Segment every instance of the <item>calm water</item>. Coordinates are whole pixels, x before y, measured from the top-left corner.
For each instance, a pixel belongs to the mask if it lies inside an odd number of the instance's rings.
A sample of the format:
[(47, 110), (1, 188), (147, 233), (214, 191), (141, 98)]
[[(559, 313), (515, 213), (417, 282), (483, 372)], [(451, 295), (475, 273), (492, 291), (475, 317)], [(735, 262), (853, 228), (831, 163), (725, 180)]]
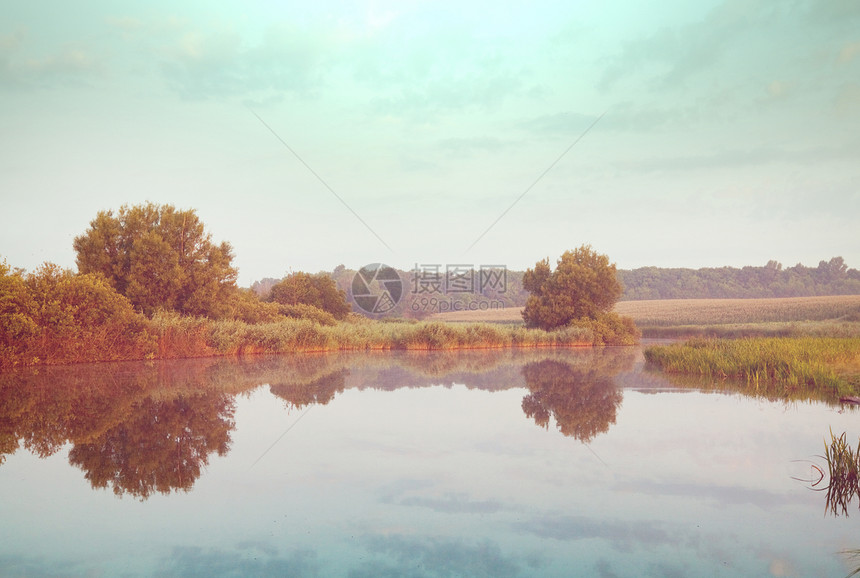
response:
[(632, 348), (602, 350), (333, 355), (85, 366), (0, 375), (0, 576), (341, 576), (345, 577), (566, 576), (844, 576), (858, 566), (842, 550), (860, 548), (860, 508), (853, 502), (847, 515), (827, 512), (824, 494), (793, 477), (809, 477), (831, 429), (858, 440), (858, 412), (819, 402), (766, 400), (741, 395), (684, 389), (642, 368), (641, 351)]

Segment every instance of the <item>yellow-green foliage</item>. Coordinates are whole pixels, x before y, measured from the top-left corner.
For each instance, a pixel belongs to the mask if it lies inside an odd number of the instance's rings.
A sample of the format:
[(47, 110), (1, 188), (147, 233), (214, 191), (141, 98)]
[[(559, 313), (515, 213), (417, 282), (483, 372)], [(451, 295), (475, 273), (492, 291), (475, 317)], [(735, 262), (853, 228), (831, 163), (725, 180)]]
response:
[(78, 270), (82, 273), (101, 273), (118, 292), (127, 297), (138, 310), (150, 315), (159, 309), (175, 310), (187, 315), (202, 315), (219, 318), (229, 315), (230, 296), (236, 291), (235, 282), (237, 271), (232, 265), (232, 249), (228, 243), (215, 244), (194, 210), (177, 210), (173, 205), (146, 204), (133, 206), (123, 205), (115, 215), (111, 210), (99, 212), (87, 231), (73, 240)]
[(124, 359), (139, 359), (154, 353), (155, 341), (148, 331), (146, 318), (135, 312), (127, 299), (117, 293), (102, 276), (97, 274), (75, 275), (52, 264), (45, 264), (34, 273), (24, 276), (18, 273), (10, 274), (7, 267), (0, 269), (0, 312), (4, 322), (0, 347), (0, 366), (39, 363), (71, 363), (85, 361), (102, 361)]
[(0, 366), (3, 360), (10, 360), (16, 358), (20, 353), (20, 345), (35, 334), (37, 327), (31, 315), (34, 308), (31, 295), (28, 291), (24, 280), (20, 272), (12, 272), (4, 260), (0, 264)]
[(856, 374), (858, 361), (860, 357), (860, 338), (823, 338), (803, 337), (799, 338), (755, 338), (731, 340), (717, 339), (694, 339), (681, 344), (651, 347), (645, 350), (646, 360), (666, 371), (703, 375), (721, 378), (735, 378), (757, 383), (780, 383), (790, 387), (816, 387), (843, 394), (854, 393), (852, 373)]
[(284, 316), (296, 319), (307, 319), (318, 323), (322, 325), (334, 325), (338, 322), (333, 315), (329, 312), (312, 305), (303, 304), (287, 305), (280, 305), (273, 303), (271, 305), (276, 305), (278, 313)]
[(615, 264), (610, 264), (607, 255), (599, 255), (589, 246), (583, 246), (573, 251), (566, 251), (558, 261), (555, 271), (551, 271), (548, 259), (538, 262), (534, 269), (527, 270), (523, 276), (522, 287), (530, 293), (522, 315), (527, 326), (551, 329), (567, 325), (577, 319), (589, 318), (594, 319), (610, 311), (623, 291), (617, 277)]
[(269, 297), (271, 301), (284, 305), (310, 305), (327, 312), (337, 319), (342, 319), (350, 313), (351, 307), (346, 299), (346, 293), (338, 288), (334, 280), (328, 275), (323, 273), (312, 275), (302, 272), (297, 272), (288, 276), (272, 287)]
[(631, 318), (619, 316), (615, 313), (598, 313), (596, 318), (585, 317), (572, 322), (571, 326), (587, 329), (594, 335), (594, 345), (632, 345), (638, 342), (640, 335), (639, 331)]
[(248, 323), (259, 323), (275, 321), (281, 317), (282, 313), (280, 312), (278, 304), (261, 301), (253, 291), (246, 289), (238, 289), (233, 297), (229, 313), (226, 318), (239, 320)]

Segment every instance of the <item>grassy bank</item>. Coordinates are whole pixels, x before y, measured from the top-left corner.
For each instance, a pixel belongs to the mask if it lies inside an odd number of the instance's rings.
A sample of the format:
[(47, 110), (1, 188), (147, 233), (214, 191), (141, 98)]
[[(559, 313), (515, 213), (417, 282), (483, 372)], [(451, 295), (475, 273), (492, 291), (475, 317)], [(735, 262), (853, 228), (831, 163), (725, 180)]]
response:
[(162, 358), (213, 355), (236, 355), (262, 353), (356, 350), (429, 350), (567, 346), (586, 346), (597, 344), (594, 332), (586, 328), (568, 328), (550, 332), (520, 327), (509, 327), (478, 323), (470, 324), (449, 324), (438, 322), (380, 322), (359, 318), (331, 325), (322, 325), (306, 319), (286, 319), (269, 323), (249, 324), (238, 321), (215, 321), (174, 316), (161, 316), (153, 319), (153, 326), (158, 336), (158, 357)]
[(682, 343), (651, 347), (645, 350), (645, 358), (651, 364), (667, 372), (692, 374), (721, 379), (737, 379), (757, 387), (777, 385), (789, 396), (793, 390), (811, 388), (840, 395), (857, 395), (860, 391), (860, 338), (824, 337), (794, 337), (790, 338), (695, 339)]
[[(236, 320), (214, 320), (169, 314), (157, 314), (151, 319), (141, 321), (134, 335), (115, 333), (108, 339), (79, 342), (72, 336), (46, 332), (33, 339), (19, 342), (16, 348), (0, 352), (0, 367), (143, 359), (165, 359), (295, 352), (375, 350), (433, 350), (591, 346), (632, 344), (639, 338), (625, 327), (592, 323), (550, 331), (514, 326), (483, 323), (454, 324), (439, 322), (382, 322), (355, 316), (334, 324), (323, 324), (311, 319), (282, 318), (276, 321), (252, 324)], [(75, 347), (63, 346), (73, 342)]]

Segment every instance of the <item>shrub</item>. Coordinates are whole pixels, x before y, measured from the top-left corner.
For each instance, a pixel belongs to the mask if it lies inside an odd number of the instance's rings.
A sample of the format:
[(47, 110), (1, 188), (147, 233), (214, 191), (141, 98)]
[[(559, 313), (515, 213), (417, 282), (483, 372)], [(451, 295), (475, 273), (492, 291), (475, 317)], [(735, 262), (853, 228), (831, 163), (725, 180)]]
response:
[(337, 321), (333, 315), (326, 311), (312, 305), (300, 304), (294, 305), (279, 305), (278, 310), (279, 314), (290, 318), (299, 319), (306, 319), (324, 325), (336, 325)]
[(327, 312), (337, 319), (342, 319), (351, 312), (351, 307), (347, 301), (345, 292), (337, 288), (334, 280), (327, 274), (312, 275), (302, 272), (297, 272), (286, 277), (272, 288), (268, 299), (282, 305), (310, 305)]

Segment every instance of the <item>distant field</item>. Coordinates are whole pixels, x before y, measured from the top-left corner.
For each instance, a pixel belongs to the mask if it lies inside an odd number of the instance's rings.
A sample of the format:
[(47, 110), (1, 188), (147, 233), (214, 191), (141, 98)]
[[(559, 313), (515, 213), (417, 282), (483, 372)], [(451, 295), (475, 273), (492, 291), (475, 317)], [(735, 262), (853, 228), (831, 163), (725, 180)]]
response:
[(752, 323), (819, 321), (844, 319), (850, 321), (860, 321), (860, 295), (845, 296), (831, 296), (759, 299), (692, 299), (618, 302), (615, 309), (618, 313), (632, 317), (640, 327), (653, 326), (702, 325)]
[[(640, 328), (656, 327), (706, 326), (750, 324), (780, 324), (829, 321), (860, 322), (860, 295), (788, 298), (754, 299), (693, 299), (671, 300), (629, 301), (618, 302), (614, 310), (620, 314), (631, 317)], [(513, 323), (522, 321), (521, 308), (506, 308), (498, 310), (450, 312), (433, 315), (431, 319), (456, 322), (479, 322)]]

